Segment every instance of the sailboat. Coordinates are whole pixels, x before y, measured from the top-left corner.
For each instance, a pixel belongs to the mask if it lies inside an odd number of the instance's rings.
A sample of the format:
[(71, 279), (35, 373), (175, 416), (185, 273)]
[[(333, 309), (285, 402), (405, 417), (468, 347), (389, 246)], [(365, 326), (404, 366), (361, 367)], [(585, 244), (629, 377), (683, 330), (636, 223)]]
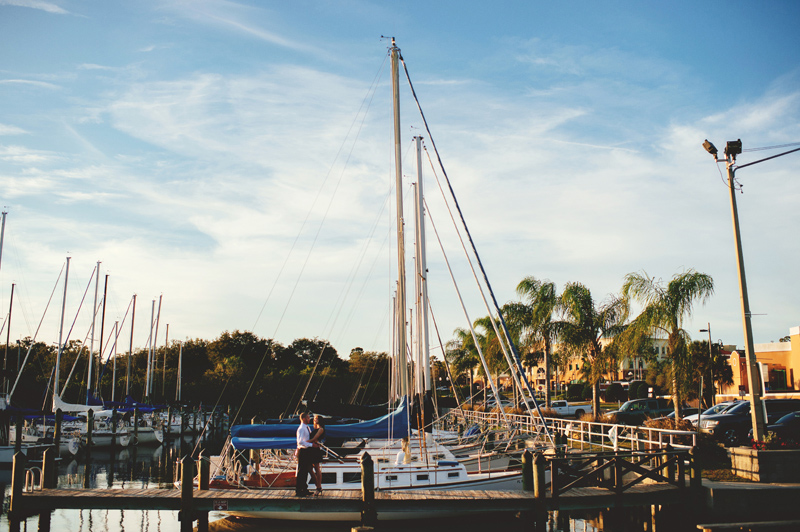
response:
[[(448, 447), (436, 441), (429, 425), (430, 407), (424, 406), (431, 389), (430, 361), (428, 352), (426, 267), (424, 246), (423, 199), (420, 179), (415, 192), (416, 218), (415, 297), (417, 301), (416, 362), (407, 359), (406, 288), (400, 128), (399, 76), (400, 51), (393, 38), (390, 49), (391, 59), (394, 119), (398, 250), (398, 276), (395, 309), (396, 316), (393, 342), (395, 378), (392, 385), (400, 404), (394, 411), (380, 418), (356, 424), (326, 426), (326, 437), (350, 438), (359, 441), (357, 453), (343, 457), (325, 448), (328, 459), (321, 463), (323, 496), (326, 490), (361, 489), (360, 459), (367, 453), (373, 458), (376, 490), (446, 489), (451, 490), (483, 489), (502, 490), (519, 490), (522, 486), (520, 470), (482, 471), (481, 453), (464, 449), (465, 456), (475, 459), (470, 470)], [(296, 425), (234, 425), (224, 453), (213, 459), (211, 488), (275, 489), (294, 486), (294, 463), (291, 452), (296, 446)], [(360, 515), (319, 511), (298, 512), (288, 511), (229, 512), (230, 515), (250, 517), (310, 521), (357, 521)], [(414, 513), (380, 514), (376, 517), (381, 521), (425, 518), (433, 515)], [(415, 396), (422, 409), (419, 415), (409, 416), (410, 398)], [(418, 169), (421, 175), (421, 150), (417, 137)], [(518, 379), (522, 372), (512, 369), (512, 375)], [(409, 376), (408, 367), (414, 368), (414, 378)], [(257, 458), (253, 460), (245, 457), (246, 451)], [(493, 391), (498, 396), (494, 383), (490, 380)]]

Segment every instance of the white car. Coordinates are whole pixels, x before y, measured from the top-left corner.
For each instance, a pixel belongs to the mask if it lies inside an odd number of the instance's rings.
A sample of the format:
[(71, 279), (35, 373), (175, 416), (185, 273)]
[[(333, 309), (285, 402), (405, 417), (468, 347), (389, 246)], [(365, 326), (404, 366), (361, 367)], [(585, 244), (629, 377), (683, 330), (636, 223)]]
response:
[[(711, 415), (718, 414), (722, 413), (739, 402), (741, 402), (737, 400), (735, 401), (728, 401), (717, 404), (701, 413), (703, 417)], [(683, 419), (692, 423), (692, 425), (696, 426), (698, 422), (698, 414), (694, 414), (687, 416)]]

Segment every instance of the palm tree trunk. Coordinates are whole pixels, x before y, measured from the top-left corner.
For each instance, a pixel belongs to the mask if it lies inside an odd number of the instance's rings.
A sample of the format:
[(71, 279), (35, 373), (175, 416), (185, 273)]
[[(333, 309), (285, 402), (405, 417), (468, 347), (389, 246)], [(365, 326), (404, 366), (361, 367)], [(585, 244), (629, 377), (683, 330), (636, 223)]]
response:
[(592, 408), (594, 417), (597, 418), (600, 412), (600, 404), (599, 383), (599, 379), (593, 382), (592, 389)]
[(548, 409), (551, 405), (550, 380), (550, 365), (549, 346), (544, 349), (544, 358), (545, 380), (545, 405)]
[(672, 370), (673, 400), (675, 411), (675, 418), (676, 428), (678, 422), (681, 418), (680, 413), (680, 394), (678, 386), (677, 370), (678, 372), (677, 366), (674, 360), (672, 362)]

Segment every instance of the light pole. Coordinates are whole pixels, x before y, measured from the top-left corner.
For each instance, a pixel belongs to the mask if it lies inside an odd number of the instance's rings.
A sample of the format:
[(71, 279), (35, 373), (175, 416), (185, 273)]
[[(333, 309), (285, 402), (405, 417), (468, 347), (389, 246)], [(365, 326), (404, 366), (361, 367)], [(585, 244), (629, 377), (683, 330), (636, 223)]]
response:
[(739, 166), (736, 165), (736, 155), (743, 153), (741, 139), (734, 141), (728, 141), (724, 150), (725, 158), (717, 158), (718, 149), (706, 139), (702, 145), (714, 158), (715, 162), (725, 162), (727, 171), (734, 235), (737, 254), (737, 260), (742, 316), (745, 335), (745, 350), (748, 373), (748, 383), (753, 431), (753, 439), (757, 441), (763, 441), (765, 434), (765, 418), (761, 395), (759, 370), (754, 352), (750, 310), (745, 273), (735, 194), (735, 171), (752, 165), (800, 150), (799, 148)]
[(710, 325), (710, 321), (707, 325), (707, 329), (700, 329), (699, 332), (708, 332), (709, 340), (709, 363), (710, 383), (712, 391), (711, 398), (711, 402), (710, 406), (714, 406), (715, 402), (715, 392), (713, 374), (714, 369), (713, 367), (714, 361), (712, 345), (712, 339)]

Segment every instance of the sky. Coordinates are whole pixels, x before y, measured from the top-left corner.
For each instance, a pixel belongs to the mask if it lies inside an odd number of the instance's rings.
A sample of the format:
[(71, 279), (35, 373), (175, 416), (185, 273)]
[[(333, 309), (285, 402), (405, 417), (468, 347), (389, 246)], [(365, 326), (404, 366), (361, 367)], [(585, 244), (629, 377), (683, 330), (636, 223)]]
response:
[[(65, 316), (62, 337), (81, 340), (89, 336), (95, 288), (94, 267), (101, 260), (99, 292), (108, 278), (104, 336), (108, 339), (119, 322), (119, 352), (130, 344), (132, 295), (137, 294), (133, 347), (147, 346), (154, 301), (162, 300), (157, 343), (192, 338), (214, 339), (224, 331), (247, 330), (285, 344), (302, 337), (327, 340), (344, 356), (354, 347), (387, 352), (396, 274), (394, 152), (387, 36), (395, 37), (431, 132), (426, 131), (403, 74), (401, 78), (401, 126), (408, 261), (414, 239), (411, 183), (418, 181), (412, 137), (422, 136), (429, 155), (436, 145), (499, 304), (518, 299), (514, 287), (526, 276), (552, 280), (560, 291), (568, 281), (585, 283), (598, 303), (620, 291), (625, 274), (638, 271), (666, 281), (690, 268), (713, 276), (716, 293), (683, 324), (694, 340), (710, 322), (713, 339), (742, 346), (744, 341), (729, 194), (724, 171), (701, 146), (707, 138), (721, 150), (729, 140), (742, 139), (741, 165), (794, 148), (746, 151), (800, 142), (800, 4), (794, 1), (556, 2), (459, 2), (142, 0), (136, 1), (0, 0), (0, 200), (7, 214), (0, 277), (0, 313), (6, 314), (15, 282), (10, 336), (58, 343), (62, 302)], [(738, 205), (755, 343), (778, 341), (800, 323), (800, 247), (791, 242), (800, 229), (800, 152), (739, 170)], [(423, 165), (430, 300), (438, 331), (430, 343), (448, 342), (456, 328), (487, 314), (438, 186), (426, 154)], [(70, 256), (66, 301), (61, 270)], [(442, 248), (458, 282), (456, 293)]]

